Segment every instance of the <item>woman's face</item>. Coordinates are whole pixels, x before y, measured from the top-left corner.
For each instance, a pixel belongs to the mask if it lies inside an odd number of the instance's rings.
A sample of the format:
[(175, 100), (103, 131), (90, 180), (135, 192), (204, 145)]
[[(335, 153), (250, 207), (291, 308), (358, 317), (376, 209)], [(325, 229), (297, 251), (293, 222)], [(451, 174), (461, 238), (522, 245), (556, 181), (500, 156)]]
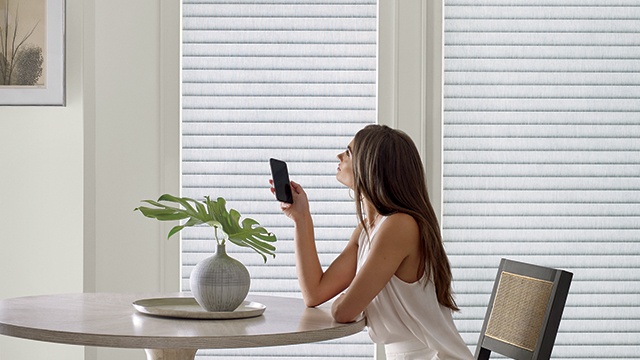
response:
[(338, 160), (340, 161), (337, 171), (336, 177), (339, 182), (352, 189), (354, 185), (354, 176), (352, 164), (352, 159), (353, 139), (347, 147), (345, 151), (337, 155)]

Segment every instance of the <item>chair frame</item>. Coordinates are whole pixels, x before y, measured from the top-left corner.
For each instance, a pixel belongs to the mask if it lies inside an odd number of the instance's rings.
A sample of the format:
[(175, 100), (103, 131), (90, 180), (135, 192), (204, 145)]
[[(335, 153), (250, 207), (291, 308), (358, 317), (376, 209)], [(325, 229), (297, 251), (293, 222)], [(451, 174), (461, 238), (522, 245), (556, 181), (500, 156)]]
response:
[[(573, 274), (566, 271), (515, 261), (503, 258), (500, 263), (480, 335), (475, 356), (479, 360), (488, 360), (492, 351), (519, 360), (536, 360), (549, 359), (552, 351), (572, 279)], [(495, 339), (485, 335), (493, 307), (498, 287), (503, 272), (515, 274), (551, 282), (552, 286), (550, 298), (546, 308), (540, 332), (533, 352), (521, 348)]]

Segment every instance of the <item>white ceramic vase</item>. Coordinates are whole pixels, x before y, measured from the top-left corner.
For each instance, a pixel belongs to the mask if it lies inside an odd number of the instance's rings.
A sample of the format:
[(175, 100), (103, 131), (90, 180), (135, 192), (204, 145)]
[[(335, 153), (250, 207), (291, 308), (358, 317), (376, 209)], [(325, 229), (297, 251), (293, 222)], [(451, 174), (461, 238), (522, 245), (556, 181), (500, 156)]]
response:
[(246, 267), (239, 261), (227, 255), (225, 245), (218, 244), (216, 253), (212, 256), (200, 261), (193, 270), (190, 276), (190, 282), (191, 290), (196, 300), (205, 310), (218, 312), (225, 311), (234, 311), (238, 306), (242, 304), (248, 293), (250, 285), (250, 275)]

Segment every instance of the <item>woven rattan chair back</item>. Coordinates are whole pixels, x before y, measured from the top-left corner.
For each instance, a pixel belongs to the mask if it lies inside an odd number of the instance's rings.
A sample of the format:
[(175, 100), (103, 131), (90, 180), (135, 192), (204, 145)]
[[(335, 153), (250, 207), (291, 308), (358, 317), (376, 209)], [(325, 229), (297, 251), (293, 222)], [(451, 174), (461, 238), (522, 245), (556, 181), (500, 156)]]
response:
[(488, 359), (492, 351), (513, 359), (522, 360), (534, 360), (549, 359), (552, 350), (573, 274), (568, 272), (510, 260), (502, 258), (476, 351), (476, 359)]

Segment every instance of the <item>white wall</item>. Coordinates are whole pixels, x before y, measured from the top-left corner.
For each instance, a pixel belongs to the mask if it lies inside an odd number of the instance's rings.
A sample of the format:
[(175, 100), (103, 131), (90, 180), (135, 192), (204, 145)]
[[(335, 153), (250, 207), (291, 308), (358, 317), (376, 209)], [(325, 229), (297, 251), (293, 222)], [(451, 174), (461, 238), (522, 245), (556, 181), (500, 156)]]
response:
[[(177, 192), (179, 188), (179, 154), (179, 51), (180, 10), (179, 1), (127, 0), (67, 0), (66, 59), (67, 107), (0, 107), (0, 298), (41, 294), (91, 291), (106, 292), (132, 291), (139, 292), (178, 291), (179, 286), (179, 255), (177, 242), (165, 240), (166, 227), (133, 212), (141, 199), (154, 198), (164, 192)], [(83, 359), (83, 347), (43, 343), (0, 336), (0, 360), (44, 358), (51, 359)], [(88, 348), (86, 359), (144, 359), (144, 351)]]
[[(49, 293), (82, 292), (83, 274), (83, 132), (82, 57), (82, 7), (70, 2), (67, 10), (67, 107), (0, 107), (0, 298)], [(0, 336), (0, 360), (45, 358), (58, 359), (80, 359), (83, 348), (63, 345), (54, 345)]]

